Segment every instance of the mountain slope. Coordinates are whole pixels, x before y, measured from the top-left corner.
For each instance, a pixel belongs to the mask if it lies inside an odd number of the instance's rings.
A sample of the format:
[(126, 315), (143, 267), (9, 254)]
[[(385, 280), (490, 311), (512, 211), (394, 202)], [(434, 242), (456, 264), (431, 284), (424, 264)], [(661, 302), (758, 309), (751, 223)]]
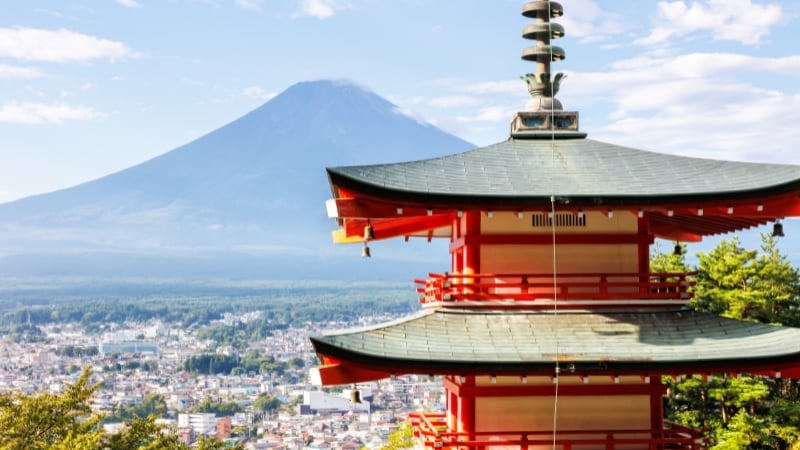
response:
[(136, 166), (81, 185), (0, 205), (0, 254), (113, 252), (155, 255), (161, 252), (269, 251), (275, 253), (297, 253), (298, 249), (315, 253), (332, 245), (328, 236), (335, 223), (325, 217), (324, 202), (330, 196), (324, 166), (375, 163), (433, 157), (471, 148), (471, 144), (402, 114), (395, 105), (355, 84), (335, 81), (315, 81), (296, 84), (252, 112), (192, 142)]

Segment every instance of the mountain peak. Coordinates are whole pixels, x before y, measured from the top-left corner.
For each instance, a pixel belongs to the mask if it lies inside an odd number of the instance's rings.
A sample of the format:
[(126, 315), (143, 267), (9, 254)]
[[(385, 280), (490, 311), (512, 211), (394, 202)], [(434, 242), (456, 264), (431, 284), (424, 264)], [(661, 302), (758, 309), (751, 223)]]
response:
[[(355, 82), (343, 80), (318, 80), (297, 83), (266, 103), (242, 117), (185, 145), (131, 168), (67, 189), (0, 205), (0, 254), (45, 247), (56, 251), (67, 246), (89, 250), (107, 247), (112, 241), (116, 251), (130, 250), (150, 252), (174, 247), (216, 249), (242, 245), (308, 249), (307, 236), (319, 245), (327, 245), (331, 224), (325, 215), (324, 202), (330, 195), (324, 167), (334, 165), (365, 164), (434, 157), (472, 148), (471, 144), (402, 113), (398, 107)], [(47, 235), (48, 242), (30, 240)]]

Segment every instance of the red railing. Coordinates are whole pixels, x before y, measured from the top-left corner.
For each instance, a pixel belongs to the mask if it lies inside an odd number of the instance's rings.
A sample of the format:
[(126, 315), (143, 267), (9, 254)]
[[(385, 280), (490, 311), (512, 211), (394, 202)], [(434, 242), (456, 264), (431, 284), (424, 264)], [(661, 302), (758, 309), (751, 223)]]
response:
[(495, 447), (507, 448), (512, 447), (527, 450), (533, 447), (548, 448), (557, 450), (590, 449), (613, 450), (618, 448), (631, 449), (664, 450), (693, 450), (707, 447), (709, 441), (702, 430), (697, 430), (665, 420), (663, 429), (641, 430), (574, 430), (544, 431), (459, 432), (448, 431), (444, 413), (412, 413), (408, 415), (413, 427), (414, 435), (425, 449), (441, 449), (480, 450)]
[(457, 302), (488, 302), (501, 300), (528, 301), (560, 299), (558, 300), (659, 300), (684, 303), (693, 298), (689, 288), (695, 284), (693, 277), (697, 272), (682, 273), (582, 273), (546, 274), (428, 274), (431, 278), (427, 280), (414, 280), (419, 285), (417, 290), (421, 295), (420, 302), (427, 305), (431, 304)]

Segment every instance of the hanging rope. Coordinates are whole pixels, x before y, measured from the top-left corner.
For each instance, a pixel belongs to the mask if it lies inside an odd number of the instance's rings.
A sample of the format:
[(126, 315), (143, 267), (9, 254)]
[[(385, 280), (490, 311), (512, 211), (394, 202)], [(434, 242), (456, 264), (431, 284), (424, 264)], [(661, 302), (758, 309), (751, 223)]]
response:
[[(552, 246), (553, 301), (553, 328), (555, 347), (554, 386), (553, 414), (552, 429), (552, 450), (556, 450), (557, 442), (558, 418), (558, 409), (560, 374), (560, 351), (558, 331), (558, 276), (557, 257), (556, 222), (555, 193), (552, 193), (550, 199), (551, 230)], [(555, 93), (553, 93), (550, 103), (551, 155), (553, 162), (553, 169), (554, 171), (557, 163), (557, 152), (555, 134)], [(549, 51), (548, 72), (547, 76), (551, 77), (550, 63), (553, 61), (553, 49), (551, 41), (550, 22), (552, 15), (550, 0), (547, 0), (547, 42)]]
[(555, 215), (555, 197), (551, 195), (551, 212), (552, 218), (551, 223), (552, 245), (552, 262), (553, 284), (553, 324), (555, 347), (554, 388), (553, 417), (553, 422), (552, 449), (556, 449), (558, 405), (558, 400), (560, 376), (560, 364), (559, 366), (560, 353), (558, 331), (558, 299), (557, 266), (556, 236)]

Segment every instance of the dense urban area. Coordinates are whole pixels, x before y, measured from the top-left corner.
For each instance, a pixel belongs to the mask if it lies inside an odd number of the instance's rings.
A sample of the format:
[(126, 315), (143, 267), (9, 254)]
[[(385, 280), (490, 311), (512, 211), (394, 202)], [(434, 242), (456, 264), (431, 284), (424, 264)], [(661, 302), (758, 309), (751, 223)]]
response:
[[(302, 314), (308, 289), (298, 288), (291, 292), (261, 299), (266, 309), (237, 312), (257, 304), (259, 299), (170, 299), (173, 307), (165, 309), (155, 296), (153, 302), (92, 302), (55, 307), (23, 308), (5, 314), (4, 338), (0, 344), (0, 390), (33, 395), (43, 392), (58, 394), (89, 370), (93, 381), (103, 381), (90, 402), (93, 411), (104, 414), (103, 427), (111, 434), (133, 417), (159, 416), (156, 422), (190, 446), (202, 437), (240, 444), (249, 449), (284, 448), (379, 448), (413, 409), (441, 409), (441, 384), (425, 377), (405, 376), (362, 385), (320, 389), (309, 381), (309, 370), (318, 363), (308, 337), (327, 329), (361, 326), (395, 317), (398, 312), (384, 312), (396, 306), (400, 311), (411, 308), (405, 299), (387, 300), (383, 306), (371, 308), (377, 313), (346, 317), (347, 311), (370, 311), (361, 305), (361, 309), (337, 308), (335, 312), (319, 307)], [(362, 289), (347, 289), (350, 303), (363, 294)], [(294, 312), (284, 302), (294, 303)]]

